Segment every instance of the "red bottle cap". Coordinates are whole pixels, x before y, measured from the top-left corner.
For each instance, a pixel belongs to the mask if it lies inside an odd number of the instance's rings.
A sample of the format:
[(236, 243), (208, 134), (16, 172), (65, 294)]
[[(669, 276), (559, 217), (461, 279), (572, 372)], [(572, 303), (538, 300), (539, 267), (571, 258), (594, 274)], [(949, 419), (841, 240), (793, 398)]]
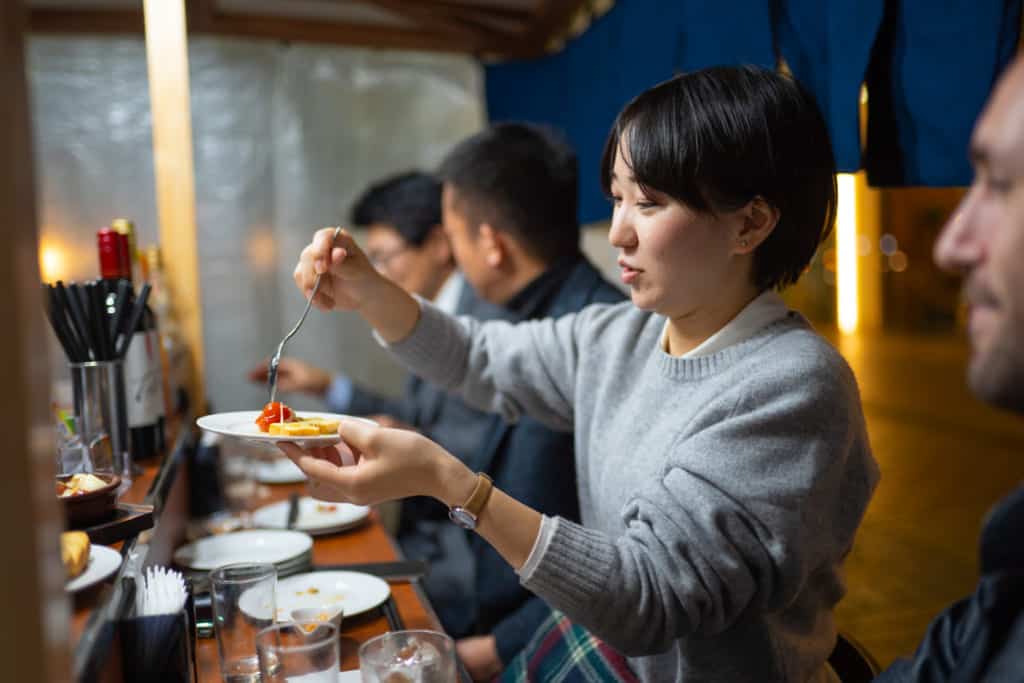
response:
[(125, 263), (129, 263), (126, 244), (127, 240), (109, 227), (103, 227), (97, 233), (97, 245), (99, 258), (100, 274), (102, 279), (115, 279), (131, 276), (126, 274)]

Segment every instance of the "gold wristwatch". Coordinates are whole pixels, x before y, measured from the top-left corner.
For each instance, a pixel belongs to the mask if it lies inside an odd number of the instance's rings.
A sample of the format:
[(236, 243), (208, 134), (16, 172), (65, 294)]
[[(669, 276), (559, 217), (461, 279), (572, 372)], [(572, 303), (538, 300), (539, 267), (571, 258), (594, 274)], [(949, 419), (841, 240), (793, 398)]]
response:
[(450, 520), (459, 527), (469, 530), (474, 530), (477, 525), (479, 516), (490, 497), (493, 487), (493, 480), (487, 475), (483, 473), (478, 473), (476, 486), (464, 505), (451, 507), (449, 513)]

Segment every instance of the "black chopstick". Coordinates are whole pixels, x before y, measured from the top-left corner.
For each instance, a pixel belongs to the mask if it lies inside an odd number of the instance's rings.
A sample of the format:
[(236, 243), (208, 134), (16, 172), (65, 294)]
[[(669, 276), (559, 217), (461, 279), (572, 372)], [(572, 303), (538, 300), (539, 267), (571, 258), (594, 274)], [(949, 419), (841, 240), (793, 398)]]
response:
[(88, 303), (93, 326), (96, 332), (100, 360), (111, 360), (113, 356), (113, 350), (106, 319), (105, 291), (101, 282), (86, 283), (84, 290)]
[(134, 303), (133, 309), (115, 349), (115, 358), (123, 358), (127, 349), (143, 315), (151, 288), (150, 283), (145, 283), (141, 289)]
[(44, 310), (54, 332), (66, 355), (71, 362), (81, 362), (82, 352), (74, 339), (70, 336), (62, 311), (56, 303), (52, 286), (44, 283), (42, 286), (43, 290)]
[(96, 353), (96, 346), (90, 326), (83, 313), (77, 293), (77, 285), (71, 283), (66, 289), (62, 281), (57, 281), (56, 290), (58, 298), (65, 309), (86, 351), (86, 361), (91, 354), (93, 360), (98, 360)]
[(114, 303), (114, 312), (110, 322), (110, 338), (113, 345), (121, 331), (121, 326), (123, 322), (125, 310), (127, 306), (128, 295), (131, 288), (129, 281), (125, 279), (121, 279), (118, 283)]
[(294, 529), (298, 516), (300, 495), (293, 491), (289, 496), (286, 525), (285, 529), (290, 530)]
[(404, 621), (403, 621), (392, 596), (389, 595), (387, 599), (381, 606), (381, 610), (387, 621), (389, 630), (396, 631), (405, 630)]

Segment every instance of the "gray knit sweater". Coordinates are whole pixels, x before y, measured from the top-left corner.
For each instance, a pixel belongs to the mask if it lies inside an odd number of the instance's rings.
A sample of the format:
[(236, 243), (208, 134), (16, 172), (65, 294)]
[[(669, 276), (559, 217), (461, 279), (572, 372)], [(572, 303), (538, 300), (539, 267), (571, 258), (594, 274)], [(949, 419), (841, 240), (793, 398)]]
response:
[(628, 656), (632, 667), (643, 681), (827, 681), (825, 662), (837, 634), (831, 609), (845, 593), (842, 564), (879, 476), (869, 448), (855, 380), (845, 361), (794, 312), (743, 341), (706, 357), (676, 358), (658, 346), (665, 318), (638, 310), (629, 302), (614, 306), (594, 305), (575, 315), (514, 325), (449, 318), (426, 303), (413, 334), (390, 348), (410, 369), (433, 382), (460, 391), (469, 402), (513, 420), (526, 413), (558, 429), (574, 430), (582, 526), (558, 519), (552, 539), (524, 586)]

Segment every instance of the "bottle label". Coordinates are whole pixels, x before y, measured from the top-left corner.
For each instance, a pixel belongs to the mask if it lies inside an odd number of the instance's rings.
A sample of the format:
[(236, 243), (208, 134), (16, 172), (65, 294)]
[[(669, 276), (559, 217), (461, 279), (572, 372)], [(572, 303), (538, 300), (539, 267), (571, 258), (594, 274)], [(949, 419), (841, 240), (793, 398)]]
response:
[(133, 336), (125, 356), (125, 375), (128, 427), (133, 428), (154, 425), (164, 414), (164, 410), (158, 336), (156, 330), (143, 332), (139, 331)]

